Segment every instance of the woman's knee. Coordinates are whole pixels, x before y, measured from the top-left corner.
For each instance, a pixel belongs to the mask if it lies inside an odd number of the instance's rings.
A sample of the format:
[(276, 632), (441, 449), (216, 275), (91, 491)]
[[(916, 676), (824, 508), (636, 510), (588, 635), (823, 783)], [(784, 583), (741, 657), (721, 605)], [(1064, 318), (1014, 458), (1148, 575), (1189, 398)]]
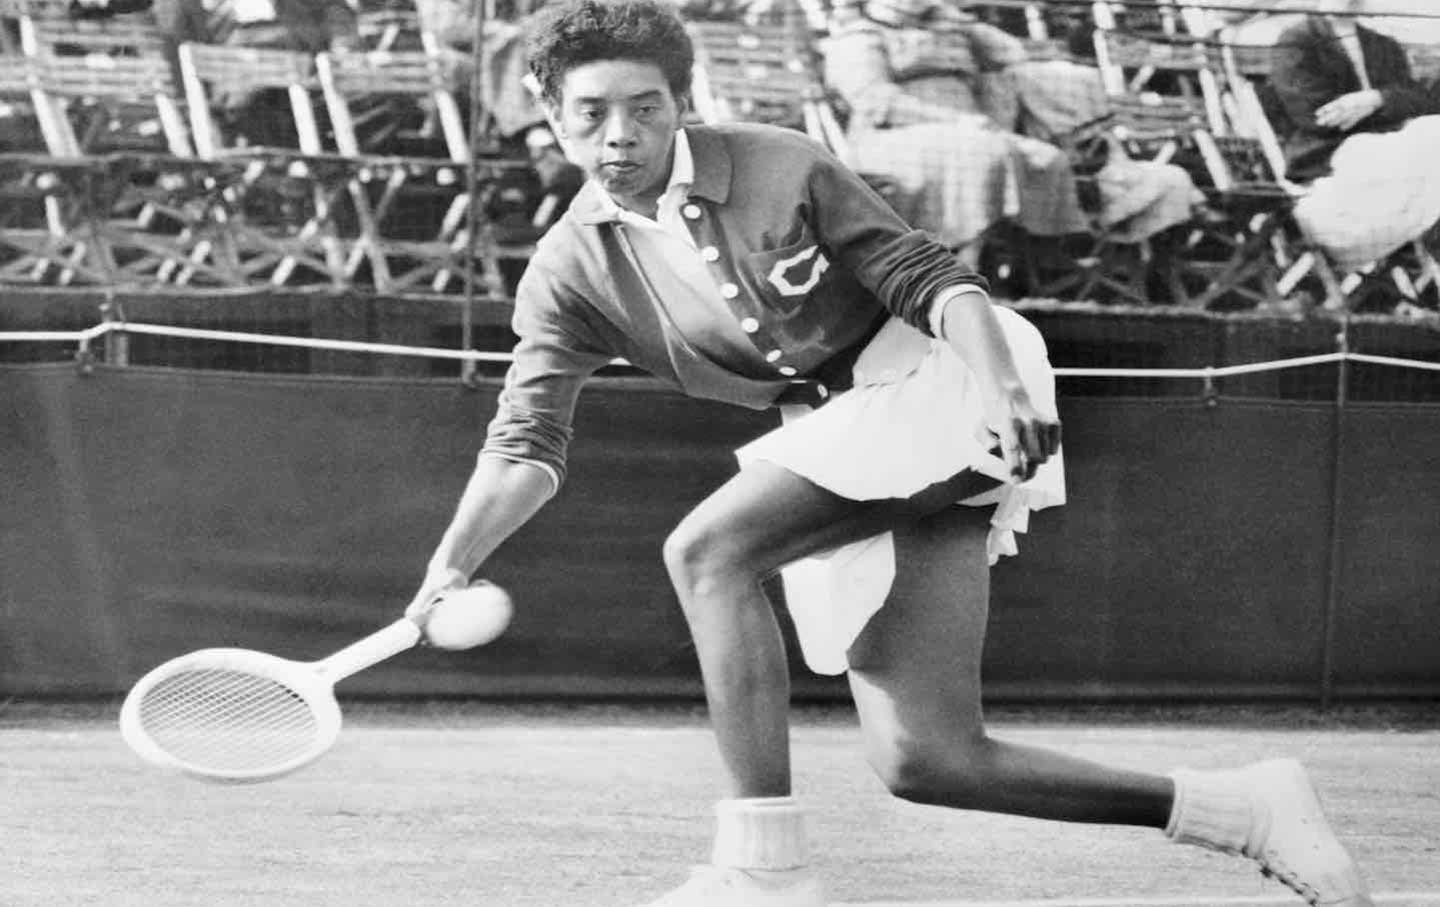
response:
[(746, 553), (742, 538), (710, 522), (687, 518), (674, 528), (662, 544), (662, 555), (669, 577), (684, 601), (693, 593), (702, 592), (713, 585), (741, 582), (756, 571)]
[(927, 735), (922, 737), (900, 734), (877, 740), (872, 736), (868, 742), (867, 758), (872, 769), (891, 794), (900, 799), (922, 804), (942, 804), (960, 807), (979, 800), (986, 781), (988, 740), (982, 730), (971, 734), (958, 734), (945, 738)]

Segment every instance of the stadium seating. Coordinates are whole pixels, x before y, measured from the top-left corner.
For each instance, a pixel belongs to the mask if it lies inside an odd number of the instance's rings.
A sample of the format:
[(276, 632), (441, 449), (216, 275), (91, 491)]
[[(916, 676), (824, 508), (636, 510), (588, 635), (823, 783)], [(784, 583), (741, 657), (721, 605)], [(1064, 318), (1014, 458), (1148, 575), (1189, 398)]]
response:
[[(229, 226), (236, 245), (237, 264), (252, 284), (267, 281), (273, 285), (320, 280), (338, 288), (345, 285), (344, 253), (337, 219), (345, 205), (354, 162), (340, 155), (324, 153), (314, 98), (320, 90), (312, 56), (291, 51), (185, 43), (178, 50), (189, 115), (198, 155), (206, 160), (234, 162), (243, 166), (238, 177), (226, 188), (230, 213)], [(217, 87), (231, 93), (275, 92), (286, 100), (273, 114), (286, 120), (289, 129), (273, 128), (266, 135), (293, 133), (296, 141), (289, 145), (268, 144), (257, 146), (242, 143), (244, 135), (217, 119)]]
[[(501, 245), (483, 212), (491, 195), (515, 172), (530, 169), (527, 161), (483, 160), (478, 163), (474, 217), (465, 173), (472, 160), (472, 150), (455, 90), (467, 73), (467, 59), (432, 44), (423, 51), (322, 54), (317, 57), (317, 69), (339, 152), (358, 163), (350, 185), (359, 229), (345, 264), (346, 277), (353, 280), (365, 263), (376, 291), (387, 293), (426, 291), (442, 293), (463, 282), (467, 268), (475, 268), (474, 278), (488, 295), (505, 296), (500, 258), (529, 256), (530, 244)], [(364, 131), (360, 105), (378, 100), (391, 119), (381, 131)], [(415, 207), (401, 207), (418, 199), (427, 212), (443, 211), (438, 218), (417, 223)], [(421, 153), (404, 153), (410, 146), (399, 142), (419, 142), (432, 139)], [(421, 124), (407, 134), (400, 129), (407, 117)]]
[[(317, 55), (185, 44), (176, 58), (147, 14), (75, 18), (59, 0), (0, 0), (0, 123), (15, 125), (0, 142), (0, 282), (216, 287), (315, 285), (370, 288), (385, 294), (451, 294), (472, 283), (501, 298), (507, 285), (498, 265), (522, 263), (549, 219), (530, 222), (543, 190), (523, 149), (503, 155), (487, 141), (473, 148), (474, 135), (490, 136), (493, 124), (466, 99), (471, 62), (421, 32), (415, 9), (401, 0), (360, 9), (360, 50)], [(1111, 114), (1068, 138), (1132, 158), (1181, 165), (1206, 196), (1208, 212), (1153, 243), (1121, 241), (1103, 232), (1068, 240), (1059, 256), (997, 233), (986, 259), (1022, 276), (1009, 286), (1031, 295), (1224, 309), (1280, 304), (1302, 290), (1335, 308), (1358, 307), (1375, 289), (1431, 308), (1440, 282), (1440, 267), (1419, 237), (1397, 253), (1350, 274), (1338, 274), (1294, 222), (1292, 210), (1301, 190), (1283, 180), (1281, 147), (1262, 102), (1269, 49), (1239, 46), (1192, 0), (1138, 3), (1098, 0), (1082, 6), (1094, 25), (1094, 57), (1110, 96)], [(696, 43), (695, 112), (701, 122), (760, 121), (797, 128), (849, 160), (843, 121), (821, 78), (817, 50), (826, 24), (816, 3), (771, 3), (759, 14), (688, 23)], [(1044, 0), (978, 0), (967, 11), (1019, 37), (1037, 60), (1067, 53), (1046, 28), (1057, 6)], [(272, 91), (292, 140), (259, 142), (235, 133), (216, 89)], [(1092, 192), (1093, 171), (1075, 154), (1081, 192)], [(883, 194), (886, 180), (868, 175)]]

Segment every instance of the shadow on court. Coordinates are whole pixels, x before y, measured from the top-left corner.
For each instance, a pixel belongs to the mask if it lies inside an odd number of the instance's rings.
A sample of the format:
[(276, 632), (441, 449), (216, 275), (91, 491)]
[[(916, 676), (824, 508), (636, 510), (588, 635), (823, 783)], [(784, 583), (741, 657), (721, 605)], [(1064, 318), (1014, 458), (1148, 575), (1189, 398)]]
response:
[[(335, 749), (315, 765), (273, 783), (251, 786), (214, 786), (156, 771), (129, 754), (113, 727), (118, 703), (71, 705), (8, 703), (0, 712), (0, 906), (100, 905), (122, 907), (389, 907), (617, 907), (640, 904), (677, 882), (706, 854), (719, 769), (702, 711), (689, 706), (507, 706), (467, 703), (343, 703), (348, 722)], [(811, 808), (810, 838), (836, 904), (923, 907), (981, 904), (1188, 907), (1300, 903), (1241, 860), (1170, 844), (1156, 831), (1081, 826), (912, 806), (889, 798), (866, 769), (852, 714), (842, 707), (803, 707), (794, 722), (796, 792)], [(1386, 905), (1440, 905), (1440, 705), (1313, 710), (1302, 708), (1069, 708), (991, 710), (994, 734), (1140, 770), (1231, 765), (1271, 756), (1295, 756), (1309, 764), (1336, 827)]]

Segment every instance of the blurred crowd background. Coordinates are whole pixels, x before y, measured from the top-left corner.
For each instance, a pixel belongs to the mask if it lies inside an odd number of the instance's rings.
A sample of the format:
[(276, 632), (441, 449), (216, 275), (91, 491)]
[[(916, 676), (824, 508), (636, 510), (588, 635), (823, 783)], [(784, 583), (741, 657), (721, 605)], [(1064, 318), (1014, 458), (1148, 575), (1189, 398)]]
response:
[[(1435, 318), (1440, 269), (1434, 258), (1440, 175), (1428, 150), (1440, 146), (1440, 10), (1399, 0), (1195, 2), (1188, 0), (677, 0), (697, 42), (695, 120), (769, 122), (809, 132), (862, 174), (903, 215), (992, 277), (1001, 296), (1219, 311), (1344, 311)], [(0, 0), (0, 284), (116, 287), (143, 290), (320, 286), (393, 296), (467, 294), (505, 300), (535, 241), (562, 211), (583, 179), (550, 134), (526, 78), (522, 22), (541, 0), (189, 0)]]

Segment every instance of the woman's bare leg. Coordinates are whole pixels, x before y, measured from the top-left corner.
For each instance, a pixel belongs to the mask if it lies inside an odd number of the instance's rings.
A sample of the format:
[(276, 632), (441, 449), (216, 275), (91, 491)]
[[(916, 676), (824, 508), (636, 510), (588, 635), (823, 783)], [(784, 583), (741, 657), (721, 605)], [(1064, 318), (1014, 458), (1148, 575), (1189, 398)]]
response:
[(925, 490), (910, 499), (858, 502), (844, 499), (780, 467), (762, 462), (748, 466), (689, 513), (665, 542), (665, 562), (690, 627), (700, 664), (711, 718), (726, 771), (730, 797), (784, 796), (790, 792), (788, 722), (789, 674), (778, 623), (760, 584), (783, 565), (803, 556), (874, 535), (948, 505), (981, 480), (967, 474)]
[(988, 615), (989, 571), (986, 554), (989, 508), (949, 507), (896, 530), (897, 576), (889, 601), (870, 622), (849, 651), (849, 679), (865, 735), (868, 757), (877, 772), (895, 795), (921, 803), (1069, 821), (1165, 827), (1171, 811), (1174, 787), (1168, 778), (1111, 768), (1040, 748), (1008, 743), (990, 738), (984, 728), (981, 703), (981, 659)]

